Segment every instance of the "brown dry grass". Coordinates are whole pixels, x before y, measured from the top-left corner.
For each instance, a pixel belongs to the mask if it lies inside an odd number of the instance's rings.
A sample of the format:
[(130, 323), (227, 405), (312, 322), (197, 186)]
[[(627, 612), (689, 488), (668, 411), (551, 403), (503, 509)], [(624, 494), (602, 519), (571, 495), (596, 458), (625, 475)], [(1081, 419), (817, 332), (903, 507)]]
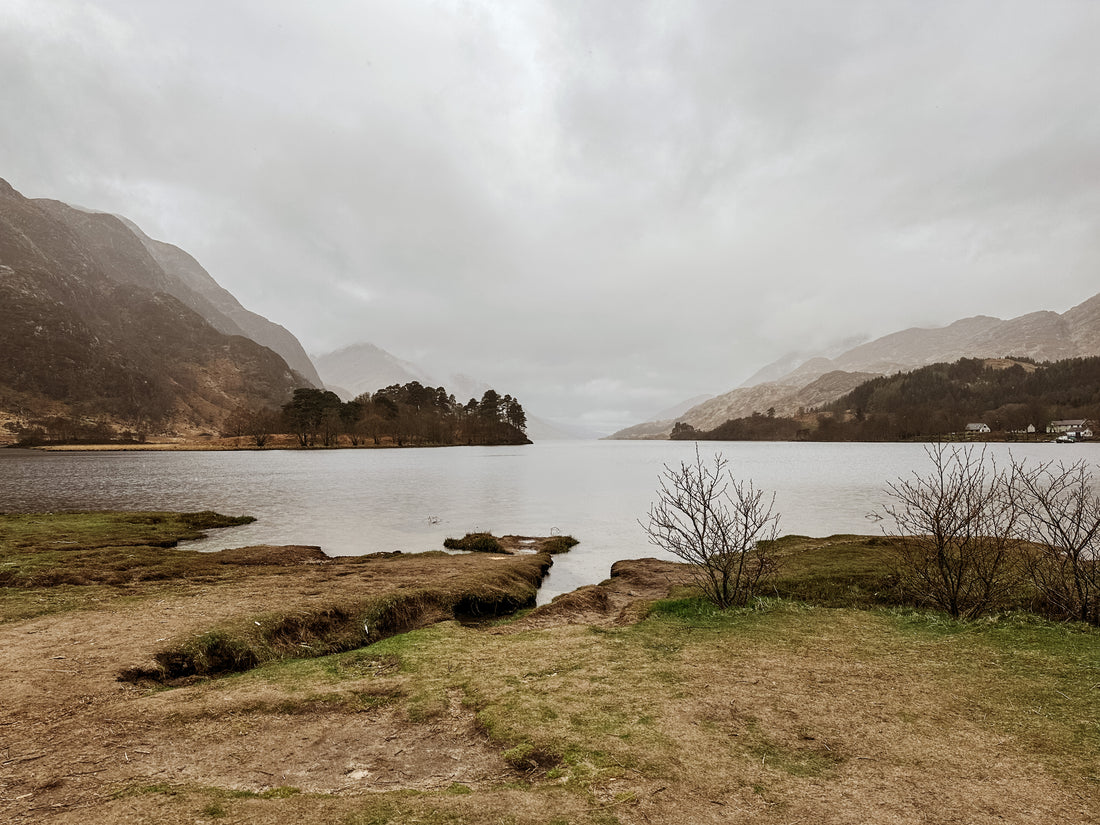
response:
[[(214, 628), (230, 629), (268, 616), (428, 589), (474, 590), (504, 573), (527, 576), (531, 556), (378, 556), (345, 564), (295, 564), (274, 572), (278, 552), (236, 553), (233, 576), (207, 582), (148, 583), (126, 598), (0, 624), (0, 820), (22, 823), (371, 823), (593, 823), (1092, 823), (1100, 821), (1100, 638), (1095, 630), (1014, 617), (964, 625), (913, 610), (832, 609), (779, 600), (724, 614), (686, 596), (683, 568), (651, 559), (617, 564), (612, 578), (502, 625), (443, 622), (336, 655), (272, 661), (245, 673), (192, 682), (168, 691), (118, 682), (116, 672)], [(850, 555), (852, 578), (826, 562), (825, 601), (854, 586), (858, 602), (878, 574), (863, 563), (875, 545), (834, 538), (827, 550)], [(805, 557), (785, 586), (796, 587), (812, 566)], [(796, 541), (808, 553), (824, 540)]]

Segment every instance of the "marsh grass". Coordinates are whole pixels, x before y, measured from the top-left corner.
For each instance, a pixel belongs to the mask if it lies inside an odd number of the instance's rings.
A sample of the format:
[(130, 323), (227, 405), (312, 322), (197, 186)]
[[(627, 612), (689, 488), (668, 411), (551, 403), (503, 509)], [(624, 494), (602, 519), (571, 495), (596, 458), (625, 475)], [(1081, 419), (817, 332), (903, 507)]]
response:
[(958, 621), (936, 611), (893, 610), (888, 613), (898, 631), (937, 649), (939, 656), (949, 657), (945, 678), (957, 691), (961, 685), (973, 711), (991, 728), (1015, 739), (1059, 776), (1082, 777), (1100, 786), (1100, 632), (1084, 623), (1056, 623), (1020, 612), (973, 621)]
[(449, 537), (444, 540), (444, 547), (448, 549), (469, 552), (499, 553), (503, 551), (503, 547), (500, 541), (490, 533), (482, 532), (465, 534), (461, 540)]
[(204, 538), (204, 530), (247, 524), (256, 520), (250, 516), (230, 517), (207, 511), (189, 513), (96, 511), (37, 514), (0, 514), (0, 553), (7, 555), (16, 551), (30, 552), (41, 551), (45, 546), (64, 550), (135, 546), (172, 547), (182, 541)]
[(546, 552), (552, 554), (559, 554), (567, 552), (579, 543), (579, 540), (569, 535), (560, 535), (556, 536), (552, 536), (544, 540), (539, 547), (540, 552)]
[(743, 609), (719, 611), (700, 598), (685, 595), (656, 603), (636, 626), (604, 628), (569, 626), (499, 633), (446, 622), (388, 638), (361, 649), (313, 659), (269, 662), (252, 671), (190, 687), (209, 709), (239, 715), (353, 708), (357, 695), (404, 715), (409, 725), (437, 725), (457, 695), (516, 778), (477, 787), (373, 794), (350, 801), (297, 795), (286, 799), (231, 798), (206, 791), (184, 793), (192, 811), (214, 802), (242, 821), (273, 822), (339, 809), (332, 822), (541, 823), (671, 822), (717, 822), (719, 814), (737, 807), (744, 821), (815, 820), (825, 803), (837, 821), (874, 821), (876, 809), (907, 810), (913, 821), (944, 821), (945, 811), (962, 821), (1017, 820), (1022, 811), (1063, 812), (1062, 821), (1090, 821), (1080, 813), (1100, 802), (1095, 756), (1100, 752), (1098, 631), (1083, 625), (1059, 625), (1019, 613), (967, 623), (915, 608), (836, 609), (772, 598)]
[(499, 575), (471, 569), (380, 596), (239, 618), (169, 648), (194, 646), (193, 657), (253, 664), (252, 670), (157, 694), (182, 725), (200, 715), (261, 723), (264, 714), (369, 713), (380, 710), (408, 725), (446, 725), (459, 701), (511, 772), (470, 788), (374, 793), (358, 798), (305, 794), (234, 796), (230, 790), (150, 784), (119, 800), (127, 815), (143, 811), (153, 820), (166, 812), (246, 822), (323, 821), (354, 823), (568, 823), (659, 822), (677, 823), (803, 821), (875, 821), (882, 811), (896, 811), (900, 821), (1096, 821), (1100, 803), (1100, 630), (1014, 612), (964, 623), (905, 603), (892, 589), (887, 539), (835, 535), (826, 540), (792, 536), (776, 543), (785, 563), (771, 595), (743, 608), (719, 611), (686, 587), (638, 611), (635, 625), (601, 627), (567, 624), (538, 629), (462, 624), (459, 607), (491, 616), (530, 596), (550, 557), (522, 556), (499, 561)]
[(126, 596), (129, 586), (143, 584), (152, 592), (157, 584), (176, 581), (211, 582), (233, 575), (233, 567), (225, 565), (225, 557), (175, 549), (179, 542), (204, 538), (204, 530), (235, 526), (253, 521), (252, 517), (229, 517), (206, 511), (197, 513), (146, 512), (79, 512), (40, 514), (0, 514), (0, 621), (10, 621), (45, 614), (96, 606), (106, 600)]
[(897, 603), (900, 598), (891, 549), (891, 539), (871, 536), (836, 535), (823, 539), (794, 536), (787, 536), (777, 540), (774, 549), (779, 561), (779, 572), (772, 582), (772, 593), (777, 596), (829, 607), (870, 607)]

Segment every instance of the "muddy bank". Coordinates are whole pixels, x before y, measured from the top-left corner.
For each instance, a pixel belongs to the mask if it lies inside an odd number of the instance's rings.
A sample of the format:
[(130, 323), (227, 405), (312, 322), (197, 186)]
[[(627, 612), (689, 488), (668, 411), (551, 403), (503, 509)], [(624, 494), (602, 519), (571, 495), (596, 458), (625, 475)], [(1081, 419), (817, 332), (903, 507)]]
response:
[[(445, 620), (487, 620), (531, 606), (553, 557), (540, 549), (549, 537), (505, 537), (510, 554), (381, 553), (360, 557), (329, 558), (315, 546), (248, 547), (203, 554), (172, 547), (180, 534), (193, 535), (195, 520), (162, 514), (93, 515), (67, 514), (52, 522), (60, 530), (36, 542), (34, 530), (51, 523), (48, 517), (12, 516), (0, 530), (0, 550), (12, 583), (3, 589), (6, 600), (47, 600), (46, 615), (22, 615), (14, 606), (0, 628), (0, 817), (10, 822), (110, 821), (130, 788), (194, 782), (262, 793), (286, 785), (302, 791), (338, 794), (498, 783), (525, 771), (505, 759), (457, 695), (433, 719), (419, 723), (394, 706), (402, 692), (388, 682), (390, 663), (370, 657), (368, 645), (390, 636)], [(254, 686), (211, 703), (208, 678), (253, 669), (266, 663), (363, 649), (362, 666), (342, 673), (330, 691), (302, 698)], [(641, 563), (618, 565), (601, 603), (615, 606), (659, 592), (661, 573)], [(586, 618), (561, 606), (532, 612), (526, 627)], [(60, 605), (47, 601), (60, 593), (76, 594)]]
[(558, 596), (548, 604), (539, 607), (498, 632), (514, 632), (518, 630), (567, 624), (586, 624), (608, 626), (632, 624), (643, 616), (645, 607), (649, 602), (668, 597), (673, 588), (689, 586), (693, 578), (686, 565), (652, 558), (621, 560), (611, 565), (610, 578), (597, 585), (588, 585)]

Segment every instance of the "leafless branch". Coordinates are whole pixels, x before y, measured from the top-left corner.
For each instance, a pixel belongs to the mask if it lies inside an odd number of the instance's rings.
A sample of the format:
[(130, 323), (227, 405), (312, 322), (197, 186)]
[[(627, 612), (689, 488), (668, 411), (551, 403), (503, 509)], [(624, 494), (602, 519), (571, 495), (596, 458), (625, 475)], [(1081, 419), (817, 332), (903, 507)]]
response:
[(735, 479), (728, 469), (728, 463), (721, 454), (715, 455), (713, 463), (703, 462), (697, 446), (695, 460), (690, 463), (682, 462), (678, 468), (665, 465), (659, 480), (658, 501), (651, 505), (647, 522), (642, 524), (651, 542), (689, 563), (697, 581), (709, 600), (721, 608), (744, 603), (756, 592), (760, 584), (775, 572), (776, 562), (770, 548), (778, 533), (779, 515), (774, 512), (774, 495), (755, 488), (752, 482)]
[(914, 594), (957, 617), (969, 618), (1002, 606), (1017, 579), (1013, 535), (1019, 512), (1014, 505), (1007, 476), (983, 450), (937, 443), (925, 449), (933, 469), (926, 475), (914, 474), (887, 485), (887, 494), (893, 501), (883, 509), (894, 522), (894, 529), (888, 532), (896, 538), (900, 579)]

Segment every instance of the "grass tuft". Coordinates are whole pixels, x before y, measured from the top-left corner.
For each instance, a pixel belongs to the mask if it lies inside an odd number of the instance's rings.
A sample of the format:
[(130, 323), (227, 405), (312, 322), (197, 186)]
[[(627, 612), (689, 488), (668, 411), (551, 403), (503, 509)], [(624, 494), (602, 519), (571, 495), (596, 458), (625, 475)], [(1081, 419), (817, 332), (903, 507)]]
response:
[(559, 554), (567, 552), (573, 547), (577, 545), (580, 541), (569, 535), (551, 536), (543, 541), (540, 546), (540, 551), (552, 554)]
[(468, 533), (461, 539), (445, 538), (443, 545), (447, 549), (471, 552), (500, 553), (504, 549), (499, 540), (490, 533), (484, 532)]

